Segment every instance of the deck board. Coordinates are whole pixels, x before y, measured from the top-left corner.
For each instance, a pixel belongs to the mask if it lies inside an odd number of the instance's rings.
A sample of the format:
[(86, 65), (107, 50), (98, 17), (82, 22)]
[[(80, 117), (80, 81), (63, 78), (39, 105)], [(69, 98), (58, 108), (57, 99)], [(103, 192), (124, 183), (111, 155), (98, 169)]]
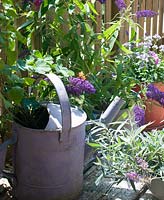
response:
[[(126, 200), (133, 200), (136, 198), (137, 194), (128, 184), (126, 181), (122, 181), (119, 185), (116, 185), (112, 186), (112, 180), (109, 178), (102, 178), (98, 186), (97, 184), (96, 186), (95, 182), (102, 172), (101, 169), (92, 163), (92, 167), (89, 168), (84, 174), (84, 184), (82, 193), (79, 199), (80, 200)], [(157, 200), (151, 193), (149, 190), (139, 199), (146, 200)], [(137, 193), (142, 187), (142, 185), (138, 183), (137, 186)]]

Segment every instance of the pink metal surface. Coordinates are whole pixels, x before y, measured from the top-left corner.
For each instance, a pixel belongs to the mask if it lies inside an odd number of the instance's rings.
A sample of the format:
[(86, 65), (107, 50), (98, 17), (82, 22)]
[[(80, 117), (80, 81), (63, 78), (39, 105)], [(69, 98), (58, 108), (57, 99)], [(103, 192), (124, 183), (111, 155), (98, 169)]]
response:
[[(15, 146), (15, 153), (14, 164), (16, 179), (15, 191), (15, 195), (18, 200), (77, 200), (82, 188), (83, 178), (84, 147), (85, 141), (85, 122), (86, 118), (82, 118), (81, 124), (76, 127), (71, 128), (71, 113), (68, 98), (64, 87), (61, 81), (54, 75), (47, 75), (54, 85), (56, 89), (58, 94), (61, 107), (62, 123), (62, 130), (50, 131), (32, 129), (24, 127), (15, 123), (13, 125), (13, 131), (17, 136), (17, 142)], [(80, 110), (82, 116), (84, 112)]]

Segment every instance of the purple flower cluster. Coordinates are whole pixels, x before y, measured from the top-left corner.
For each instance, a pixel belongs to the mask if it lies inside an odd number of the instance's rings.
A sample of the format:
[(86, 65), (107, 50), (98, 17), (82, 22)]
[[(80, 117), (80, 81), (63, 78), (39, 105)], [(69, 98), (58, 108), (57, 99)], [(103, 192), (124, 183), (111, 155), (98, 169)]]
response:
[(35, 8), (35, 10), (39, 10), (40, 7), (43, 1), (44, 0), (24, 0), (24, 3), (27, 3), (32, 2)]
[(84, 93), (92, 94), (96, 92), (96, 90), (92, 84), (87, 80), (80, 78), (70, 77), (69, 79), (69, 83), (66, 87), (67, 92), (70, 94), (78, 96)]
[(135, 182), (139, 181), (139, 175), (135, 172), (128, 172), (126, 175), (127, 178), (132, 181), (137, 181)]
[(157, 54), (153, 51), (149, 51), (149, 55), (154, 59), (156, 65), (157, 64), (159, 63), (159, 58)]
[(137, 18), (146, 17), (153, 17), (157, 15), (158, 15), (158, 13), (154, 11), (150, 10), (140, 10), (142, 11), (138, 11), (137, 10), (136, 15)]
[(136, 122), (138, 126), (141, 126), (145, 124), (145, 110), (139, 106), (134, 106), (133, 110), (135, 119), (135, 123)]
[(36, 10), (40, 10), (39, 9), (41, 5), (43, 0), (33, 0), (34, 5)]
[(154, 100), (155, 100), (161, 104), (163, 107), (164, 105), (164, 92), (162, 92), (152, 84), (150, 84), (147, 86), (147, 90), (146, 94), (147, 98)]
[(102, 4), (104, 4), (106, 1), (107, 0), (97, 0)]
[(149, 166), (147, 162), (141, 158), (139, 157), (136, 158), (137, 162), (137, 163), (139, 166), (140, 167), (144, 170), (146, 170)]
[(126, 9), (126, 5), (124, 1), (125, 0), (115, 0), (115, 3), (116, 5), (119, 10), (120, 11), (124, 9)]

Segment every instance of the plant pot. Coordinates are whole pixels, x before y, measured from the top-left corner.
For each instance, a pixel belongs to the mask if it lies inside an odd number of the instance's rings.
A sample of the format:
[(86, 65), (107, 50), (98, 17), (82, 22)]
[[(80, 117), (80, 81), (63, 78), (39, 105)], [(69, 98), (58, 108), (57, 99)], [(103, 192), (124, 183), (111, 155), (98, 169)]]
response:
[[(146, 107), (145, 112), (145, 123), (147, 123), (151, 122), (153, 123), (149, 125), (146, 129), (147, 130), (158, 129), (162, 129), (164, 126), (164, 107), (160, 105), (157, 101), (151, 99), (147, 99), (145, 102)], [(164, 92), (164, 84), (162, 83), (154, 83), (153, 85), (161, 91)]]
[(162, 179), (157, 178), (153, 178), (150, 183), (149, 186), (149, 188), (153, 195), (156, 197), (160, 200), (164, 200), (164, 181), (160, 180)]
[(56, 116), (52, 113), (51, 117), (59, 122), (62, 128), (55, 127), (55, 129), (49, 124), (48, 130), (42, 130), (27, 128), (15, 123), (13, 125), (13, 131), (17, 136), (17, 142), (15, 146), (14, 166), (15, 170), (16, 182), (14, 188), (16, 199), (21, 200), (77, 200), (81, 192), (83, 181), (83, 170), (85, 135), (85, 126), (86, 114), (81, 110), (70, 107), (67, 95), (63, 84), (59, 78), (56, 75), (52, 74), (47, 76), (51, 81), (55, 87), (60, 101), (60, 105), (52, 104), (52, 105), (56, 110)]
[[(160, 105), (157, 101), (150, 99), (148, 99), (144, 100), (145, 96), (141, 93), (139, 92), (141, 91), (141, 87), (138, 85), (136, 85), (133, 89), (135, 92), (140, 93), (140, 94), (141, 98), (143, 99), (145, 103), (145, 123), (147, 124), (151, 122), (151, 124), (146, 127), (145, 130), (150, 131), (148, 130), (156, 129), (160, 130), (161, 129), (164, 127), (164, 107)], [(164, 92), (164, 84), (160, 82), (158, 83), (153, 83), (154, 86), (162, 92)]]

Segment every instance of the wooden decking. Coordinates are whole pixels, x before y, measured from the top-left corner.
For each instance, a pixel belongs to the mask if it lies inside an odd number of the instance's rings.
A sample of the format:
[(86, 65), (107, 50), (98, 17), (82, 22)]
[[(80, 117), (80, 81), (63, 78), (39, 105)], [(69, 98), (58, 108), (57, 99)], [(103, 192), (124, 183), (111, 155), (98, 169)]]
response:
[(147, 200), (157, 200), (151, 193), (149, 190), (143, 191), (146, 189), (139, 182), (137, 185), (137, 192), (136, 192), (128, 185), (126, 181), (123, 181), (117, 185), (112, 185), (113, 181), (109, 178), (103, 178), (102, 176), (101, 180), (97, 186), (96, 184), (98, 179), (102, 173), (101, 169), (94, 164), (94, 153), (89, 149), (86, 156), (84, 168), (84, 184), (82, 193), (79, 199), (80, 200), (140, 200), (138, 199)]

